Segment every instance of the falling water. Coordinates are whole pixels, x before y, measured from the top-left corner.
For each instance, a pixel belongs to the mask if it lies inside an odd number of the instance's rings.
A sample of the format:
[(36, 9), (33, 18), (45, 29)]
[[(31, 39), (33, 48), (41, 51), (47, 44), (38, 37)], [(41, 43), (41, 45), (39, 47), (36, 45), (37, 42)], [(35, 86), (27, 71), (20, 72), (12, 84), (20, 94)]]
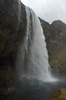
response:
[(55, 80), (51, 75), (51, 73), (49, 69), (50, 67), (48, 61), (48, 55), (46, 47), (45, 37), (43, 33), (43, 28), (42, 30), (41, 24), (38, 18), (34, 12), (30, 9), (27, 7), (26, 8), (26, 17), (27, 21), (26, 36), (24, 38), (20, 48), (19, 51), (17, 59), (17, 63), (16, 64), (20, 78), (24, 77), (31, 78), (35, 78), (46, 82), (47, 81), (55, 81)]

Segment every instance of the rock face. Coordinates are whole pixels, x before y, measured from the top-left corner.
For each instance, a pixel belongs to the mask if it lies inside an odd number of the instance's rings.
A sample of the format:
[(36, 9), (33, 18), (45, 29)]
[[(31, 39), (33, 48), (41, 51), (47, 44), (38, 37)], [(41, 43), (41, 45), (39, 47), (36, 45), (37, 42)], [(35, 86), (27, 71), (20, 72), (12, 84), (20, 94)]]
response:
[(66, 72), (66, 24), (59, 20), (58, 21), (54, 21), (51, 25), (48, 23), (40, 19), (42, 26), (44, 30), (44, 32), (46, 39), (47, 46), (49, 57), (50, 67), (51, 65), (52, 69), (63, 72)]
[(0, 0), (0, 82), (1, 86), (0, 84), (0, 90), (3, 86), (5, 87), (9, 86), (12, 82), (12, 80), (14, 76), (13, 74), (14, 74), (15, 65), (16, 57), (18, 50), (20, 44), (22, 40), (25, 35), (26, 25), (26, 17), (25, 6), (19, 1), (21, 0)]
[(52, 94), (49, 100), (66, 100), (66, 89), (64, 88), (62, 88), (56, 92)]
[(18, 0), (7, 0), (9, 1), (5, 0), (0, 0), (0, 68), (2, 63), (3, 64), (5, 65), (3, 66), (7, 66), (7, 64), (9, 65), (13, 64), (13, 62), (16, 56), (15, 56), (17, 52), (18, 47), (17, 47), (22, 39), (23, 35), (25, 34), (26, 24), (26, 17), (25, 8), (23, 4), (20, 4), (22, 3)]

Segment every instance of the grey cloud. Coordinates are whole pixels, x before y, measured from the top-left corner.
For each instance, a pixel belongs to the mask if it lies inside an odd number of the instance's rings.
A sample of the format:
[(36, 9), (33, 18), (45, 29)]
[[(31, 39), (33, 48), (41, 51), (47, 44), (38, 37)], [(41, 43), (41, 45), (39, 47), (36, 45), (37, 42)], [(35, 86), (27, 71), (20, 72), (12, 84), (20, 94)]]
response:
[(61, 20), (66, 23), (66, 0), (22, 0), (23, 3), (28, 6), (34, 10), (36, 14), (44, 20), (50, 23), (55, 20)]

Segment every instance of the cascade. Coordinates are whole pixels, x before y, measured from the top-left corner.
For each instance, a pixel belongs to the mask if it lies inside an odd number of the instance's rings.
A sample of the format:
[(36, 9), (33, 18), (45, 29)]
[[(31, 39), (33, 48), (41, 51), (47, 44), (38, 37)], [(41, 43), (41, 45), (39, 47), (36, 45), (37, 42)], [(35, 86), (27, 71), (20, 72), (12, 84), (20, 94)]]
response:
[(50, 66), (48, 62), (48, 51), (47, 53), (45, 38), (41, 24), (39, 19), (35, 13), (30, 8), (26, 7), (26, 19), (27, 21), (26, 34), (20, 47), (17, 58), (16, 64), (20, 78), (25, 77), (29, 78), (33, 78), (41, 80), (46, 82), (49, 81), (55, 81), (56, 79), (52, 77), (51, 72), (49, 69), (50, 69)]

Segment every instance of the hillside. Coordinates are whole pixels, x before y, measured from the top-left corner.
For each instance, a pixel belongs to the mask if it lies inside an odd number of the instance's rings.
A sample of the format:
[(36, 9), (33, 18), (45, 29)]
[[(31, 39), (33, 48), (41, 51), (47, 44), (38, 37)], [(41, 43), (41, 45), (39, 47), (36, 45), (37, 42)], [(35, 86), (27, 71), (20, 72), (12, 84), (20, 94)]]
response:
[(49, 62), (52, 68), (52, 69), (63, 72), (66, 72), (66, 24), (59, 20), (55, 21), (51, 24), (48, 23), (40, 19), (44, 32), (46, 40), (47, 46), (49, 57)]

